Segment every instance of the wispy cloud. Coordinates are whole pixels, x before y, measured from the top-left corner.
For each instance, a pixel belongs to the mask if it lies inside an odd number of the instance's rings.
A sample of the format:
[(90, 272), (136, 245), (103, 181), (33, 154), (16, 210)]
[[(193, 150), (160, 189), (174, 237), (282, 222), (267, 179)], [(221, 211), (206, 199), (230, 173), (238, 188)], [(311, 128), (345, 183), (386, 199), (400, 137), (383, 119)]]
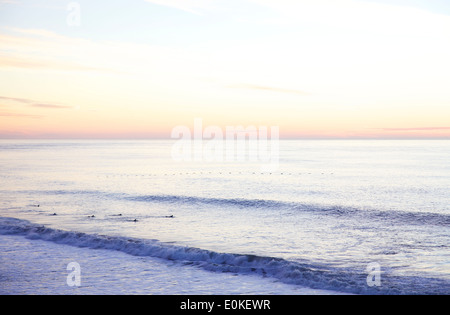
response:
[(23, 103), (30, 104), (30, 103), (34, 103), (34, 101), (27, 99), (11, 97), (0, 96), (0, 100), (11, 101)]
[(0, 112), (0, 117), (10, 117), (15, 118), (19, 117), (26, 118), (41, 118), (45, 116), (40, 115), (24, 114), (20, 113)]
[(12, 97), (0, 96), (0, 100), (2, 100), (16, 103), (20, 103), (25, 104), (31, 107), (49, 109), (72, 109), (75, 107), (69, 106), (56, 104), (44, 103), (37, 101), (29, 99), (20, 98)]
[(243, 89), (256, 90), (272, 92), (285, 93), (295, 94), (302, 95), (308, 95), (308, 93), (300, 90), (291, 89), (287, 89), (274, 87), (258, 85), (248, 84), (236, 84), (227, 86), (229, 88)]
[(86, 66), (79, 64), (71, 62), (64, 62), (53, 60), (47, 60), (43, 59), (39, 60), (31, 60), (27, 57), (13, 56), (0, 56), (0, 68), (11, 68), (34, 69), (52, 70), (67, 71), (84, 71), (115, 72), (111, 70), (94, 67)]
[(50, 109), (73, 109), (73, 107), (69, 106), (60, 105), (48, 104), (33, 104), (30, 106), (34, 107)]
[[(95, 52), (100, 56), (104, 55), (109, 49), (111, 51), (114, 47), (104, 46), (88, 40), (63, 36), (47, 30), (37, 29), (22, 29), (18, 28), (4, 27), (0, 32), (0, 42), (2, 42), (2, 48), (0, 51), (0, 68), (17, 68), (35, 70), (70, 71), (89, 72), (120, 73), (111, 68), (99, 65), (104, 58), (92, 58), (92, 54)], [(85, 51), (92, 52), (89, 58), (81, 58), (85, 55)]]

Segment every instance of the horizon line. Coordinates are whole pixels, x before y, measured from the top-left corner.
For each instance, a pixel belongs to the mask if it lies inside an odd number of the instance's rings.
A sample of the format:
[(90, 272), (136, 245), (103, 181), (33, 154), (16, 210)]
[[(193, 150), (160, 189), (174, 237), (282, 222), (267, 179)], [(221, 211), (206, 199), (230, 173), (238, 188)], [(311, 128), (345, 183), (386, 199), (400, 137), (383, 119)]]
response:
[[(151, 140), (156, 140), (167, 141), (171, 140), (176, 141), (181, 140), (168, 137), (63, 137), (59, 138), (55, 137), (15, 137), (17, 138), (9, 137), (0, 137), (0, 141), (3, 140), (109, 140), (116, 141), (121, 140), (125, 141), (136, 140), (140, 140), (144, 141)], [(445, 136), (441, 137), (280, 137), (278, 140), (345, 140), (450, 140), (450, 136)], [(209, 141), (213, 140), (222, 141), (219, 139), (202, 139), (205, 141)], [(242, 139), (246, 141), (250, 139), (248, 139)], [(272, 140), (269, 137), (268, 140)], [(227, 141), (224, 138), (223, 141)]]

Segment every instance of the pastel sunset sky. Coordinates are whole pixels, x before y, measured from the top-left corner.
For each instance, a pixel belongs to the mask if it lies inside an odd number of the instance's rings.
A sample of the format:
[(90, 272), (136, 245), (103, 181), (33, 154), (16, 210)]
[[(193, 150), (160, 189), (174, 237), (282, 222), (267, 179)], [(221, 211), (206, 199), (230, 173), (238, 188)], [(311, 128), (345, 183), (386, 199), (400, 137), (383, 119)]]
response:
[(282, 138), (450, 138), (450, 0), (130, 0), (82, 0), (73, 2), (61, 0), (0, 0), (0, 138), (169, 138), (173, 128), (179, 125), (192, 126), (195, 118), (202, 118), (204, 125), (231, 126), (279, 126)]

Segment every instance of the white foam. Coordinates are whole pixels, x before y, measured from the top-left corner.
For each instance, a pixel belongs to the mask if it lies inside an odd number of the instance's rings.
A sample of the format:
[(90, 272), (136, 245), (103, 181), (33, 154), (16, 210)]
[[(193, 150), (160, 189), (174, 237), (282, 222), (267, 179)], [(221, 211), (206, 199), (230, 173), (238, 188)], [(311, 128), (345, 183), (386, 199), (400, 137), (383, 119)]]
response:
[[(9, 236), (1, 235), (0, 240), (0, 295), (12, 294), (25, 295), (37, 294), (42, 295), (115, 295), (128, 294), (149, 295), (230, 295), (239, 294), (252, 295), (259, 294), (270, 295), (277, 294), (290, 295), (335, 294), (331, 291), (317, 290), (285, 284), (268, 278), (264, 278), (252, 275), (239, 275), (228, 273), (213, 273), (191, 266), (181, 265), (150, 257), (136, 257), (118, 251), (102, 250), (94, 250), (87, 248), (73, 247), (40, 240), (29, 240), (20, 236)], [(71, 287), (66, 284), (68, 275), (67, 264), (77, 262), (80, 267), (80, 287)]]
[[(273, 257), (264, 257), (252, 255), (225, 253), (219, 253), (203, 249), (166, 244), (153, 240), (147, 240), (122, 237), (114, 237), (66, 231), (33, 224), (27, 221), (9, 218), (0, 218), (0, 234), (7, 235), (20, 235), (32, 240), (41, 240), (83, 248), (112, 250), (135, 256), (153, 257), (175, 262), (180, 264), (197, 266), (209, 271), (222, 272), (228, 272), (243, 275), (257, 275), (276, 279), (284, 283), (308, 287), (313, 289), (330, 290), (347, 293), (380, 293), (380, 290), (369, 288), (366, 284), (366, 276), (318, 265), (304, 264)], [(389, 288), (387, 293), (400, 293), (395, 290)]]

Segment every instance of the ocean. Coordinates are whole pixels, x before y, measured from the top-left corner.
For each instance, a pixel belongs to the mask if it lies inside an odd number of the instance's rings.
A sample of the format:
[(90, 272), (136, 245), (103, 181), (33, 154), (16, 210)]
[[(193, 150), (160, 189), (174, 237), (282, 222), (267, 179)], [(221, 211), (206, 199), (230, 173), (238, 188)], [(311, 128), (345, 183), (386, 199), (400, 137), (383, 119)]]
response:
[(259, 161), (175, 161), (172, 151), (174, 140), (0, 140), (0, 294), (274, 294), (450, 294), (450, 141), (440, 140), (281, 140), (279, 144), (279, 166), (271, 171), (262, 171)]

